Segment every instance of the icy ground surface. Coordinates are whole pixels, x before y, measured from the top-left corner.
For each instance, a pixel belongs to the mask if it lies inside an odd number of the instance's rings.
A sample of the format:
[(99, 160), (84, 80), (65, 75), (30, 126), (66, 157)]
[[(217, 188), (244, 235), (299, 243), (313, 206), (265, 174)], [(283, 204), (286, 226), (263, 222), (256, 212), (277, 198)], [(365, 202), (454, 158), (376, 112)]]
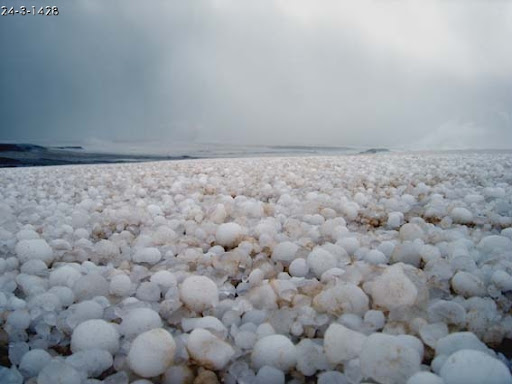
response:
[(0, 364), (0, 382), (5, 383), (190, 383), (285, 383), (362, 383), (511, 383), (510, 354), (502, 348), (512, 336), (512, 154), (446, 154), (390, 154), (371, 156), (205, 160), (136, 164), (0, 169)]

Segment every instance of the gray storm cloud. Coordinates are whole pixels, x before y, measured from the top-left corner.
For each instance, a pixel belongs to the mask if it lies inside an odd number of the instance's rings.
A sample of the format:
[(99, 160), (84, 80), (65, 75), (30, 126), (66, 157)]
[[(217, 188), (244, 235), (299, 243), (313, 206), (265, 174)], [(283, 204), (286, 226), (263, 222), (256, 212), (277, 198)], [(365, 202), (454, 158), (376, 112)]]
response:
[[(357, 2), (286, 0), (162, 1), (103, 0), (55, 1), (62, 13), (54, 17), (3, 16), (0, 22), (1, 59), (0, 64), (0, 139), (18, 140), (81, 141), (88, 139), (219, 142), (247, 144), (291, 144), (384, 146), (416, 148), (512, 148), (512, 52), (508, 47), (512, 29), (512, 2), (452, 1), (411, 2), (362, 0)], [(8, 0), (6, 5), (19, 6), (19, 1)]]

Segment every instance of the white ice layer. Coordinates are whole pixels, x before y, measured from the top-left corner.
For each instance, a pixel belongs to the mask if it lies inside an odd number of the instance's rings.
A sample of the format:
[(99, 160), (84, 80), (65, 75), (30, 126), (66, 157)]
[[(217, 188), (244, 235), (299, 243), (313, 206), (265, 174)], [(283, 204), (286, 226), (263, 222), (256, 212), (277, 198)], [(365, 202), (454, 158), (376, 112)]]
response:
[(395, 154), (367, 156), (209, 160), (131, 164), (12, 169), (0, 169), (0, 347), (8, 367), (0, 366), (0, 382), (19, 383), (186, 383), (190, 382), (263, 383), (456, 383), (512, 383), (509, 343), (512, 338), (512, 161), (511, 153), (467, 153)]

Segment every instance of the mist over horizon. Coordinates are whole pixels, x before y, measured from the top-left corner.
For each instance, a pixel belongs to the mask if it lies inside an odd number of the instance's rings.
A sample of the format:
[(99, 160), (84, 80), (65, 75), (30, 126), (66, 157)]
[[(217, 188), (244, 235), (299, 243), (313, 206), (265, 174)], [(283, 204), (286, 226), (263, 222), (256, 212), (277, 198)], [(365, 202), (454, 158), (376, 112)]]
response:
[[(0, 141), (58, 144), (116, 145), (173, 145), (177, 143), (221, 145), (294, 145), (398, 148), (403, 149), (512, 149), (512, 52), (508, 47), (508, 36), (512, 35), (512, 3), (475, 1), (383, 2), (365, 0), (353, 4), (328, 0), (311, 3), (305, 0), (219, 1), (180, 2), (159, 0), (143, 5), (133, 0), (103, 2), (99, 0), (77, 1), (55, 0), (62, 12), (56, 17), (3, 17), (0, 27), (0, 39), (4, 52), (0, 65)], [(20, 6), (15, 0), (7, 0), (7, 6)]]

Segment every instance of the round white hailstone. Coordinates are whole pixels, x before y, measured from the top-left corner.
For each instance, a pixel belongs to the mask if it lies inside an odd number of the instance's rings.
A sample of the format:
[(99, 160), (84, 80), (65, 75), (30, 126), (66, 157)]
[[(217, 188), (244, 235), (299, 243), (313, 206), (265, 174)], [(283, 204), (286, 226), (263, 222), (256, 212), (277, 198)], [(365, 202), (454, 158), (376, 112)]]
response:
[(206, 317), (194, 318), (182, 318), (181, 325), (184, 332), (188, 332), (194, 329), (199, 328), (205, 329), (209, 331), (219, 338), (225, 339), (228, 334), (228, 330), (224, 324), (220, 320), (215, 317), (211, 316), (204, 316)]
[(147, 331), (153, 329), (162, 327), (162, 322), (159, 314), (155, 311), (149, 308), (134, 308), (127, 313), (127, 315), (123, 316), (123, 319), (119, 327), (119, 332), (126, 337), (130, 338)]
[(246, 331), (239, 331), (235, 336), (234, 338), (235, 344), (238, 348), (243, 349), (252, 349), (255, 344), (257, 340), (257, 336), (254, 332)]
[(449, 330), (447, 325), (442, 322), (437, 322), (439, 323), (427, 324), (423, 325), (419, 330), (419, 334), (424, 343), (430, 347), (435, 349), (437, 345), (438, 340), (448, 335)]
[(156, 328), (143, 333), (136, 337), (132, 343), (127, 358), (127, 363), (131, 370), (141, 377), (147, 378), (157, 376), (165, 372), (166, 370), (173, 361), (176, 350), (176, 344), (171, 334), (167, 331), (161, 328)]
[(215, 307), (219, 302), (219, 298), (218, 289), (215, 283), (207, 277), (203, 276), (190, 276), (184, 280), (180, 287), (180, 299), (188, 308), (196, 312), (201, 312), (207, 309)]
[(489, 348), (481, 341), (480, 341), (476, 335), (471, 332), (457, 332), (448, 335), (438, 340), (436, 347), (436, 355), (442, 355), (449, 356), (456, 352), (460, 350), (476, 350), (487, 353), (489, 352)]
[(129, 295), (130, 291), (131, 291), (132, 283), (130, 279), (127, 275), (123, 274), (119, 274), (112, 277), (109, 288), (109, 292), (114, 295), (122, 297)]
[(147, 207), (148, 212), (153, 216), (160, 215), (164, 214), (163, 213), (160, 207), (156, 205), (152, 204), (151, 204), (147, 206)]
[(198, 328), (191, 332), (187, 342), (187, 349), (191, 357), (200, 365), (212, 370), (221, 370), (227, 365), (235, 353), (234, 349), (230, 345), (206, 330)]
[(403, 213), (399, 212), (391, 212), (388, 214), (387, 227), (393, 229), (399, 228), (402, 224), (403, 223), (404, 217)]
[(237, 245), (240, 241), (242, 237), (243, 233), (242, 227), (236, 223), (230, 222), (232, 223), (225, 223), (218, 226), (216, 233), (216, 242), (221, 245), (225, 247), (233, 247)]
[(139, 286), (136, 291), (136, 296), (139, 300), (144, 301), (159, 301), (161, 297), (161, 290), (157, 283), (150, 282), (142, 282)]
[(324, 352), (322, 346), (307, 338), (303, 338), (296, 346), (297, 356), (297, 362), (296, 369), (300, 372), (306, 376), (310, 376), (314, 375), (317, 370), (323, 370), (328, 369), (329, 364), (327, 360)]
[(408, 379), (406, 384), (445, 384), (442, 378), (438, 376), (433, 373), (425, 371), (423, 371), (415, 374)]
[(155, 273), (150, 277), (150, 281), (157, 284), (162, 287), (166, 288), (175, 287), (177, 286), (177, 280), (174, 274), (166, 270), (162, 270)]
[(499, 187), (488, 187), (484, 189), (484, 194), (486, 197), (495, 198), (501, 198), (505, 197), (506, 192), (505, 191), (503, 188)]
[(416, 239), (422, 239), (424, 236), (424, 232), (421, 227), (420, 228), (417, 224), (411, 223), (406, 223), (401, 227), (399, 232), (400, 238), (404, 241), (412, 241)]
[(315, 248), (307, 257), (307, 263), (311, 271), (319, 278), (326, 271), (337, 266), (337, 262), (336, 257), (329, 252), (321, 248)]
[(81, 384), (81, 374), (70, 365), (58, 360), (53, 360), (41, 370), (37, 378), (37, 384), (53, 384), (57, 383), (76, 384)]
[(385, 317), (383, 312), (378, 310), (370, 310), (365, 313), (364, 317), (364, 321), (365, 325), (369, 326), (371, 330), (379, 330), (383, 328), (385, 324)]
[(115, 257), (119, 256), (120, 252), (119, 246), (113, 242), (109, 240), (102, 239), (94, 245), (94, 250), (98, 257), (102, 260), (109, 261)]
[(431, 322), (443, 322), (449, 324), (454, 324), (458, 325), (462, 324), (466, 322), (466, 311), (464, 307), (458, 303), (451, 301), (440, 300), (435, 302), (428, 307), (428, 320)]
[(248, 281), (251, 287), (252, 286), (256, 286), (260, 284), (264, 279), (265, 274), (261, 269), (257, 268), (253, 270), (252, 270), (250, 274), (249, 273)]
[(382, 384), (388, 384), (404, 382), (415, 373), (420, 371), (421, 357), (416, 349), (410, 346), (409, 343), (394, 336), (380, 333), (372, 333), (367, 339), (363, 346), (360, 356), (360, 361), (362, 373), (365, 378), (370, 378)]
[(58, 297), (63, 307), (67, 307), (71, 305), (75, 300), (75, 296), (73, 292), (70, 288), (62, 286), (56, 286), (49, 289), (48, 293), (52, 294)]
[(340, 324), (332, 323), (325, 332), (324, 341), (324, 347), (325, 353), (329, 362), (335, 365), (358, 357), (362, 350), (363, 345), (367, 338), (367, 336), (361, 333), (352, 330)]
[(456, 293), (463, 296), (467, 298), (475, 296), (484, 296), (487, 294), (485, 284), (478, 277), (464, 271), (459, 271), (453, 276), (451, 283), (452, 287)]
[(297, 352), (293, 343), (286, 337), (282, 335), (271, 335), (262, 338), (257, 341), (254, 347), (251, 357), (252, 364), (255, 369), (258, 369), (266, 365), (274, 367), (284, 372), (286, 372), (295, 366), (297, 359)]
[(97, 296), (107, 296), (109, 291), (109, 285), (104, 277), (97, 273), (90, 273), (83, 276), (78, 279), (73, 286), (72, 289), (77, 301), (79, 301), (91, 299)]
[(362, 316), (369, 308), (369, 299), (363, 290), (354, 284), (341, 282), (336, 285), (323, 291), (314, 297), (313, 302), (313, 307), (320, 312), (326, 312), (338, 316), (344, 313), (353, 313)]
[(512, 240), (507, 237), (495, 235), (490, 235), (492, 236), (487, 236), (482, 239), (477, 246), (481, 253), (491, 255), (500, 254), (510, 252), (510, 249), (512, 249)]
[(499, 360), (494, 358), (483, 352), (472, 350), (460, 350), (449, 357), (441, 368), (440, 375), (446, 384), (453, 384), (457, 383), (474, 384), (484, 383), (489, 384), (508, 384), (512, 383), (512, 377), (510, 371), (504, 363)]
[(32, 239), (28, 240), (23, 240), (19, 241), (15, 248), (16, 253), (20, 262), (23, 263), (33, 259), (37, 259), (42, 261), (49, 265), (53, 262), (54, 258), (53, 251), (52, 249), (44, 239)]
[(91, 349), (102, 349), (106, 350), (112, 354), (115, 354), (119, 348), (119, 334), (115, 326), (103, 320), (97, 319), (85, 321), (79, 324), (74, 330), (71, 337), (71, 349), (74, 353), (79, 351)]
[(501, 236), (506, 237), (510, 239), (512, 239), (512, 227), (510, 227), (502, 230), (500, 234)]
[(7, 315), (7, 319), (6, 323), (13, 328), (17, 330), (23, 330), (27, 329), (30, 325), (31, 321), (31, 317), (29, 313), (26, 309), (18, 309), (11, 312)]
[(16, 235), (16, 237), (19, 241), (24, 240), (28, 240), (39, 239), (40, 237), (38, 233), (31, 229), (21, 229)]
[(84, 372), (89, 377), (96, 377), (98, 376), (113, 365), (113, 357), (108, 351), (99, 349), (91, 349), (89, 350), (81, 351), (74, 353), (66, 358), (66, 363), (72, 366), (78, 371)]
[(164, 374), (162, 384), (182, 384), (193, 383), (195, 376), (193, 372), (190, 367), (183, 365), (177, 365), (169, 367)]
[(46, 351), (42, 349), (32, 349), (23, 355), (19, 367), (20, 372), (25, 378), (36, 377), (42, 369), (49, 364), (52, 359), (51, 355)]
[(49, 280), (50, 286), (66, 286), (70, 288), (74, 285), (77, 280), (82, 276), (80, 272), (76, 269), (68, 265), (64, 265), (54, 270), (50, 273)]
[(502, 270), (498, 270), (493, 273), (491, 280), (495, 285), (495, 286), (503, 292), (507, 292), (512, 290), (512, 276), (506, 272)]
[(371, 294), (375, 304), (384, 308), (391, 309), (414, 304), (418, 295), (417, 288), (405, 274), (401, 265), (399, 264), (395, 264), (387, 268), (374, 282), (371, 289)]
[(258, 371), (255, 382), (257, 384), (285, 384), (285, 376), (282, 371), (271, 366), (262, 366)]
[(338, 245), (345, 249), (345, 250), (349, 255), (353, 255), (360, 247), (360, 244), (357, 238), (353, 237), (346, 237), (341, 239), (336, 242), (336, 245)]
[(472, 219), (473, 221), (473, 216), (471, 212), (465, 208), (459, 207), (457, 207), (452, 210), (450, 215), (455, 223), (466, 224), (471, 223)]
[(300, 258), (296, 258), (298, 259), (293, 260), (290, 265), (289, 268), (289, 272), (291, 276), (296, 277), (304, 277), (308, 274), (309, 270), (309, 268), (306, 259)]
[(318, 377), (318, 379), (317, 384), (344, 384), (348, 383), (347, 377), (342, 373), (337, 371), (328, 371), (321, 373)]
[(274, 247), (271, 258), (276, 262), (280, 262), (288, 266), (295, 258), (296, 254), (299, 249), (298, 245), (295, 244), (289, 241), (287, 241), (280, 243)]
[(365, 261), (370, 264), (377, 265), (382, 264), (386, 264), (388, 260), (386, 256), (381, 251), (373, 249), (375, 250), (373, 250), (368, 251), (364, 257)]
[(68, 325), (72, 328), (75, 328), (79, 324), (87, 320), (96, 319), (101, 319), (103, 316), (103, 307), (98, 303), (92, 300), (86, 300), (79, 303), (72, 305), (69, 309), (70, 314), (68, 315), (67, 320)]
[[(20, 269), (21, 273), (29, 274), (31, 275), (46, 276), (47, 274), (48, 269), (46, 263), (45, 264), (42, 260), (34, 259), (28, 261), (24, 263), (23, 264)], [(4, 261), (5, 262), (3, 258), (2, 261)]]
[(160, 251), (156, 248), (152, 247), (147, 247), (149, 248), (138, 249), (132, 257), (132, 261), (139, 263), (146, 263), (153, 264), (157, 263), (161, 260), (162, 256)]
[(211, 212), (209, 217), (212, 222), (219, 224), (224, 222), (227, 216), (226, 207), (222, 204), (217, 204)]

